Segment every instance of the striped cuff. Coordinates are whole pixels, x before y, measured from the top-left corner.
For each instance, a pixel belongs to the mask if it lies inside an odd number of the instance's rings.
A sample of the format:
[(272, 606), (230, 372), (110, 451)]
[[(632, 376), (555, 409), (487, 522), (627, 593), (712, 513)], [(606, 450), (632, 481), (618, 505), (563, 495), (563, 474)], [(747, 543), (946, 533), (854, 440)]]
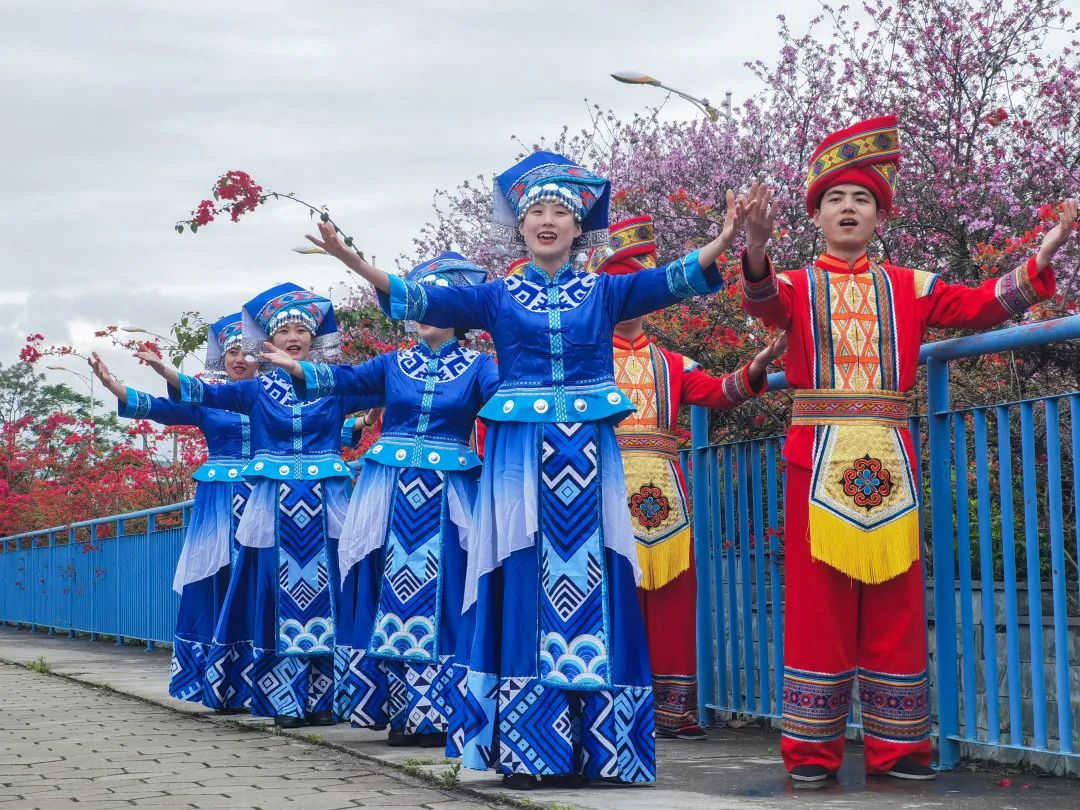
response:
[(204, 397), (204, 383), (197, 378), (179, 374), (180, 402), (187, 404), (202, 404)]
[(149, 415), (151, 408), (151, 398), (148, 394), (139, 391), (130, 387), (126, 387), (126, 401), (122, 403), (118, 401), (117, 411), (119, 416), (127, 418), (138, 419), (144, 419)]
[(427, 295), (422, 285), (390, 274), (389, 279), (390, 289), (389, 294), (378, 292), (378, 299), (380, 307), (387, 316), (396, 320), (411, 320), (421, 322), (427, 310)]
[[(299, 361), (303, 374), (303, 391), (296, 391), (302, 401), (312, 401), (333, 394), (336, 387), (336, 380), (331, 366), (321, 363), (315, 363), (308, 361)], [(294, 381), (294, 389), (298, 388)]]
[(1034, 257), (999, 279), (995, 287), (995, 294), (998, 301), (1005, 310), (1013, 314), (1021, 314), (1043, 298), (1035, 288), (1034, 275), (1038, 272)]
[(340, 441), (342, 447), (352, 447), (354, 442), (354, 433), (359, 420), (355, 417), (350, 417), (345, 420), (342, 427)]
[(714, 264), (704, 270), (700, 267), (699, 258), (700, 251), (695, 250), (680, 259), (670, 263), (666, 267), (667, 284), (670, 293), (677, 298), (686, 299), (719, 291), (725, 286), (719, 271)]

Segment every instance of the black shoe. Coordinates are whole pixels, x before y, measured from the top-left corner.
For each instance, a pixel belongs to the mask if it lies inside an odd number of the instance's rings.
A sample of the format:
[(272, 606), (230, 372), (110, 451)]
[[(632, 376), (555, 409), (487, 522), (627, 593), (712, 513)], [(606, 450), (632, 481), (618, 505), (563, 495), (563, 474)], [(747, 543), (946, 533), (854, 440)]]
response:
[(918, 781), (927, 781), (934, 780), (937, 774), (933, 769), (928, 766), (922, 764), (911, 757), (903, 757), (894, 764), (893, 767), (884, 775), (899, 779)]
[(294, 729), (306, 726), (308, 724), (306, 718), (280, 715), (274, 717), (274, 725), (283, 729)]
[(223, 707), (214, 709), (213, 712), (218, 715), (225, 716), (230, 715), (249, 714), (249, 709), (241, 707)]
[(402, 747), (415, 746), (420, 743), (420, 735), (407, 733), (401, 729), (391, 729), (388, 736), (387, 744), (392, 747)]
[(330, 726), (335, 725), (337, 721), (331, 711), (327, 710), (310, 714), (306, 718), (307, 725), (314, 726)]
[(428, 733), (416, 735), (419, 739), (419, 746), (425, 748), (434, 748), (445, 747), (448, 735), (444, 732), (437, 732), (435, 733)]
[(535, 789), (539, 783), (538, 778), (530, 774), (514, 773), (512, 774), (504, 774), (502, 779), (504, 787), (514, 790), (518, 790), (522, 791)]
[(577, 789), (583, 787), (585, 780), (581, 774), (576, 773), (572, 774), (544, 775), (540, 777), (541, 784), (545, 787), (564, 789)]
[(800, 765), (793, 768), (789, 772), (789, 776), (793, 782), (820, 782), (835, 777), (835, 773), (820, 765)]

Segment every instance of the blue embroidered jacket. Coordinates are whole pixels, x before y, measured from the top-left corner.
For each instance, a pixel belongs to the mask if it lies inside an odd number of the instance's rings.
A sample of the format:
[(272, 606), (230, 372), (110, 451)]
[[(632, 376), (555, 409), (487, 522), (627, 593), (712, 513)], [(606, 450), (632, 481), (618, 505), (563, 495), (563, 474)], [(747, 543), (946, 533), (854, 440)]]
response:
[(543, 422), (618, 421), (636, 409), (614, 382), (612, 336), (616, 323), (647, 314), (687, 298), (721, 290), (724, 282), (714, 265), (702, 271), (696, 251), (665, 266), (625, 275), (594, 275), (565, 266), (552, 278), (531, 262), (522, 274), (479, 285), (446, 287), (417, 283), (391, 275), (389, 295), (379, 294), (380, 305), (391, 318), (415, 320), (432, 326), (487, 330), (491, 334), (499, 360), (500, 387), (478, 414), (483, 418), (496, 421)]
[(385, 401), (382, 432), (379, 440), (365, 456), (365, 460), (392, 466), (450, 470), (470, 469), (482, 463), (469, 444), (477, 413), (499, 386), (496, 364), (490, 355), (465, 348), (452, 338), (434, 351), (423, 343), (401, 351), (385, 354), (359, 365), (327, 365), (303, 362), (304, 381), (293, 381), (300, 399), (324, 397), (328, 395), (381, 395)]
[(197, 405), (177, 403), (165, 398), (152, 397), (148, 394), (128, 387), (126, 403), (118, 403), (117, 410), (119, 416), (135, 419), (145, 419), (165, 425), (197, 426), (207, 442), (208, 460), (191, 476), (197, 481), (234, 481), (239, 479), (251, 455), (251, 439), (250, 420), (247, 415)]
[(199, 404), (245, 414), (250, 417), (252, 457), (242, 474), (247, 477), (283, 480), (315, 480), (333, 477), (347, 477), (351, 474), (339, 453), (347, 414), (382, 404), (382, 397), (332, 397), (301, 403), (294, 394), (288, 375), (276, 370), (253, 380), (246, 380), (223, 385), (207, 385), (196, 378), (180, 375), (180, 391), (170, 388), (170, 398), (184, 403)]

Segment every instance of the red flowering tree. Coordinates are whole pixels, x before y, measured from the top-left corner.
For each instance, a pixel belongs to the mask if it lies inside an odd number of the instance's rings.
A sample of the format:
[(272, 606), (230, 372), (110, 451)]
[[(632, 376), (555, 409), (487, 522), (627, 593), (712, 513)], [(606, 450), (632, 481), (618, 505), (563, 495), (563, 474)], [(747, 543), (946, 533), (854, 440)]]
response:
[(24, 361), (0, 370), (0, 536), (76, 522), (85, 519), (174, 503), (192, 497), (191, 473), (205, 458), (205, 446), (198, 431), (192, 428), (158, 427), (143, 421), (122, 425), (113, 412), (102, 415), (100, 405), (62, 385), (48, 385), (28, 362), (49, 356), (77, 354), (68, 347), (42, 347), (43, 336), (31, 335), (22, 353)]

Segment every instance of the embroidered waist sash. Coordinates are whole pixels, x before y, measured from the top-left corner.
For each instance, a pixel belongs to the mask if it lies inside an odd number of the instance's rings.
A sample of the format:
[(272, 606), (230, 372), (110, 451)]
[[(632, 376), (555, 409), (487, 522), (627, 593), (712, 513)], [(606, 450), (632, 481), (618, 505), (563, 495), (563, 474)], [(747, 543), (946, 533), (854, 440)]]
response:
[(842, 391), (826, 389), (808, 389), (795, 392), (792, 413), (792, 425), (842, 425), (854, 423), (879, 425), (897, 428), (907, 427), (908, 404), (906, 395), (897, 392), (874, 389), (858, 391)]
[(633, 431), (624, 432), (617, 430), (617, 441), (621, 451), (625, 454), (639, 452), (652, 454), (673, 462), (678, 462), (678, 441), (674, 434), (664, 431), (653, 432)]
[(794, 397), (792, 426), (814, 426), (815, 432), (809, 514), (811, 556), (859, 581), (875, 585), (905, 573), (919, 557), (918, 497), (901, 430), (907, 428), (908, 408), (906, 396), (897, 392), (878, 390), (848, 391), (824, 390), (801, 390)]

